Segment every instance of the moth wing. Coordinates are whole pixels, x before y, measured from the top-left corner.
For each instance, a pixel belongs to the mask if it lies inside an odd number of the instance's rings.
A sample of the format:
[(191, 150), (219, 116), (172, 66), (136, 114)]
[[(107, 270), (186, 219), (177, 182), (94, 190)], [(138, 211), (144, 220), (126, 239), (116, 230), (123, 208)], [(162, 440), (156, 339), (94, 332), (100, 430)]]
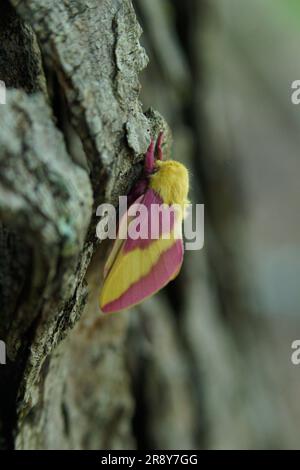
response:
[[(134, 240), (130, 237), (126, 240), (116, 240), (111, 256), (107, 264), (106, 275), (100, 298), (100, 307), (105, 313), (123, 310), (137, 304), (158, 291), (178, 274), (183, 260), (183, 246), (182, 239), (175, 236), (176, 230), (182, 223), (182, 217), (174, 218), (168, 238), (165, 237), (161, 222), (166, 212), (163, 212), (158, 227), (156, 222), (151, 219), (151, 205), (156, 203), (161, 206), (162, 202), (160, 198), (152, 189), (148, 189), (140, 201), (148, 210), (142, 223), (147, 223), (147, 227), (153, 228), (159, 231), (157, 239), (140, 239)], [(127, 220), (130, 218), (127, 212)]]
[[(124, 244), (126, 240), (127, 230), (128, 225), (133, 218), (134, 217), (130, 217), (127, 210), (122, 216), (120, 222), (117, 234), (116, 240), (115, 240), (111, 251), (105, 264), (104, 269), (104, 279), (106, 278), (119, 252)], [(143, 194), (133, 203), (136, 204), (140, 203), (143, 199)]]

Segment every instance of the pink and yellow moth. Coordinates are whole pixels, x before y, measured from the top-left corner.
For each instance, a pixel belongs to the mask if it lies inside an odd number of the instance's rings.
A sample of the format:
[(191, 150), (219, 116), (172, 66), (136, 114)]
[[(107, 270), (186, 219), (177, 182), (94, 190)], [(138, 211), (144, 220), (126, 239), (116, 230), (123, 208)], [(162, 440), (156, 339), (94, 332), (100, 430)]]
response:
[[(100, 297), (100, 307), (103, 312), (109, 313), (127, 309), (139, 303), (157, 292), (178, 275), (182, 264), (184, 251), (181, 231), (184, 214), (184, 207), (187, 202), (189, 183), (188, 172), (184, 165), (175, 161), (163, 161), (162, 146), (163, 133), (160, 133), (155, 147), (153, 139), (145, 156), (143, 176), (136, 184), (128, 196), (129, 208), (122, 218), (118, 230), (118, 234), (104, 269), (104, 281)], [(141, 223), (146, 225), (149, 236), (145, 238), (141, 237), (133, 239), (128, 232), (126, 238), (120, 235), (121, 231), (127, 230), (128, 224), (133, 218), (129, 212), (132, 204), (143, 204), (148, 210)], [(158, 217), (153, 217), (152, 208), (153, 204), (161, 208)], [(169, 233), (165, 233), (165, 218), (169, 219), (168, 229)]]

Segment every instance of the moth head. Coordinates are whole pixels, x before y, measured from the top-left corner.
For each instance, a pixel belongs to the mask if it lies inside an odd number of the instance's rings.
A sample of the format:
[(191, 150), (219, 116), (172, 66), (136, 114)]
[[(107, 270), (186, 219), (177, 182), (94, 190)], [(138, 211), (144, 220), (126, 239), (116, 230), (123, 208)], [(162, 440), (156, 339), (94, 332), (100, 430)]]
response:
[(189, 177), (187, 168), (182, 164), (176, 161), (167, 161), (157, 160), (155, 163), (155, 171), (150, 178), (150, 187), (160, 195), (164, 203), (169, 205), (176, 204), (183, 205), (188, 203)]

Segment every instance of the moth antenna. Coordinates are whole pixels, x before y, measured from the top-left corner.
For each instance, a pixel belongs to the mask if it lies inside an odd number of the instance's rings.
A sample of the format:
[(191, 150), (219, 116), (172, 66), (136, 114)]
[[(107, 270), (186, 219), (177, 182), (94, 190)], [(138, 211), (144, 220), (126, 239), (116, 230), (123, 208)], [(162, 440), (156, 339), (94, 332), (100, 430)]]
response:
[(152, 173), (155, 164), (154, 153), (154, 142), (152, 138), (151, 141), (151, 142), (148, 148), (147, 152), (145, 156), (145, 169), (146, 173)]
[(157, 149), (156, 153), (157, 157), (158, 160), (162, 160), (163, 158), (162, 145), (164, 136), (162, 130), (159, 134), (157, 141)]

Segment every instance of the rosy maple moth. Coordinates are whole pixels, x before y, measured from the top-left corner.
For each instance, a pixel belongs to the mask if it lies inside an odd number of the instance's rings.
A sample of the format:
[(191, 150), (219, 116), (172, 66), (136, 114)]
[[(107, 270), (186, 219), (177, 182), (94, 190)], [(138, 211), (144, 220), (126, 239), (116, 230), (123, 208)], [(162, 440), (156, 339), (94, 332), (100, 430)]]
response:
[[(100, 306), (103, 312), (107, 313), (119, 311), (134, 306), (155, 293), (176, 277), (180, 270), (183, 260), (184, 251), (181, 231), (184, 214), (184, 207), (188, 200), (189, 179), (186, 167), (177, 161), (163, 161), (162, 148), (162, 142), (163, 134), (160, 132), (155, 149), (154, 141), (152, 140), (145, 156), (143, 176), (136, 184), (128, 197), (129, 209), (122, 217), (118, 230), (118, 234), (104, 269), (104, 281), (100, 297)], [(141, 228), (146, 228), (146, 236), (132, 237), (128, 231), (125, 238), (120, 233), (128, 230), (128, 223), (135, 220), (130, 213), (131, 206), (141, 205), (148, 210), (140, 219)], [(158, 207), (159, 211), (153, 214), (152, 207)], [(168, 224), (163, 223), (168, 219)]]

